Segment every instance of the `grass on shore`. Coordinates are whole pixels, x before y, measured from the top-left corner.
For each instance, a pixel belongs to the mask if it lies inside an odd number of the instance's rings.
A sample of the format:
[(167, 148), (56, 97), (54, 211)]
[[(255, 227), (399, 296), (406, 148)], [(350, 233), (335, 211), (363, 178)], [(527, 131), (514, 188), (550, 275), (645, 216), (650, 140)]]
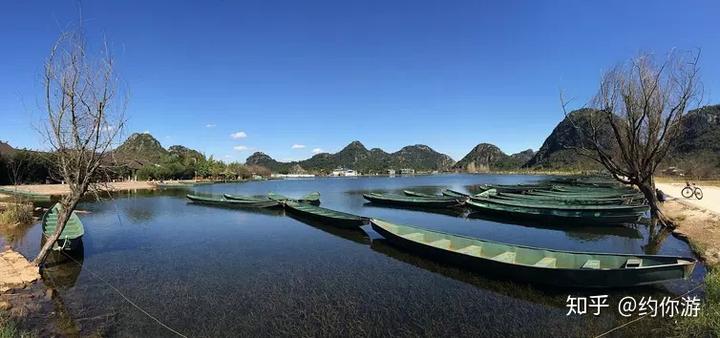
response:
[(720, 337), (720, 269), (717, 268), (710, 271), (705, 278), (705, 297), (697, 317), (683, 317), (677, 322), (676, 331), (677, 336), (684, 337), (692, 337), (709, 336)]
[(0, 338), (18, 338), (35, 337), (36, 335), (24, 330), (20, 330), (9, 314), (4, 311), (0, 311)]
[(22, 202), (16, 203), (9, 203), (6, 205), (4, 210), (0, 211), (0, 224), (8, 225), (23, 224), (29, 223), (33, 221), (33, 207), (32, 203)]

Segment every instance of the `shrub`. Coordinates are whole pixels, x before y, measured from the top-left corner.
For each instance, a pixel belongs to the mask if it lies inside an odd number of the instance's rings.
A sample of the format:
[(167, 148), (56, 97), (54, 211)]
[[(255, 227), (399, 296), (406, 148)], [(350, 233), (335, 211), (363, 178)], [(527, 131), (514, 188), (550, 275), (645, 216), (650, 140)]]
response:
[(4, 210), (0, 212), (0, 224), (22, 224), (31, 223), (33, 220), (33, 207), (32, 203), (19, 202), (17, 203), (11, 203), (7, 204)]

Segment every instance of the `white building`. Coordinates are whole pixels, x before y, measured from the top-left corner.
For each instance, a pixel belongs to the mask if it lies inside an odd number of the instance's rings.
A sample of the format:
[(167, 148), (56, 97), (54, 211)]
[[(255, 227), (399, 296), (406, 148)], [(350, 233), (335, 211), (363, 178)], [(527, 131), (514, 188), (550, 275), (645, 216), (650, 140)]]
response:
[(330, 176), (359, 176), (360, 174), (356, 171), (351, 169), (337, 168), (331, 172)]

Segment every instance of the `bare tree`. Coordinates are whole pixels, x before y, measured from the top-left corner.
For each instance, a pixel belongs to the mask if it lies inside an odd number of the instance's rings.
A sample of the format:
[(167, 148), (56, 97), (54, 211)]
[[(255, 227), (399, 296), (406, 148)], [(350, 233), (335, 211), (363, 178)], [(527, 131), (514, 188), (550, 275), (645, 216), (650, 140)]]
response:
[(103, 172), (110, 160), (109, 152), (124, 126), (124, 114), (125, 98), (118, 86), (119, 82), (114, 71), (113, 59), (106, 43), (97, 56), (90, 56), (83, 31), (81, 27), (62, 34), (52, 48), (44, 68), (44, 97), (47, 119), (44, 124), (43, 134), (52, 151), (54, 167), (53, 175), (67, 184), (70, 192), (59, 200), (61, 207), (58, 217), (58, 225), (54, 234), (48, 238), (33, 263), (37, 265), (41, 264), (65, 227), (67, 221), (81, 199), (87, 193), (105, 190), (102, 182), (107, 180)]
[[(675, 139), (681, 130), (681, 123), (690, 106), (700, 102), (701, 94), (701, 87), (699, 83), (698, 66), (699, 53), (683, 53), (671, 52), (664, 61), (658, 63), (652, 55), (643, 54), (606, 72), (601, 79), (599, 90), (590, 103), (591, 112), (588, 119), (582, 123), (572, 123), (584, 138), (580, 152), (602, 164), (617, 181), (637, 187), (648, 201), (653, 217), (664, 224), (670, 224), (659, 208), (655, 187), (654, 176), (658, 166), (671, 148)], [(576, 118), (567, 113), (566, 103), (561, 97), (563, 109), (571, 122)]]
[(8, 157), (6, 164), (7, 169), (9, 177), (11, 182), (14, 186), (15, 191), (17, 191), (17, 186), (23, 182), (26, 171), (28, 157), (25, 150), (17, 150)]

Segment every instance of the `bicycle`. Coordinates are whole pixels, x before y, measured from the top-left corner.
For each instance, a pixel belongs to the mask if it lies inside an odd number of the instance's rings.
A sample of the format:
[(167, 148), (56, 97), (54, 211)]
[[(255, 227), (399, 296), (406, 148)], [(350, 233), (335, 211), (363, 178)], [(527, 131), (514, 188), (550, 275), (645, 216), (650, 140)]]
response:
[(690, 198), (694, 196), (695, 196), (696, 199), (700, 200), (703, 198), (703, 194), (702, 190), (693, 183), (687, 182), (685, 187), (682, 189), (681, 193), (684, 198)]

